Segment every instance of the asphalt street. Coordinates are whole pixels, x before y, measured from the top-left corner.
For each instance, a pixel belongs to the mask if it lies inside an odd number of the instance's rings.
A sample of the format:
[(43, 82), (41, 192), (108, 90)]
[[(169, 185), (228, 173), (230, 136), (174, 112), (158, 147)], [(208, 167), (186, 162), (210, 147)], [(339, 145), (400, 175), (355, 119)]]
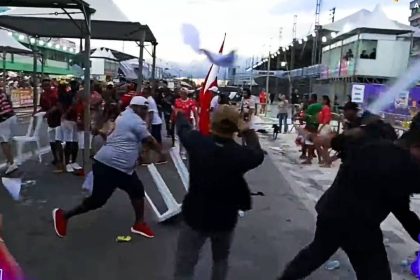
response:
[[(23, 180), (36, 180), (35, 185), (29, 186), (23, 192), (23, 202), (14, 202), (2, 187), (0, 191), (0, 210), (4, 215), (4, 237), (10, 249), (21, 264), (29, 279), (40, 280), (100, 279), (104, 280), (127, 279), (172, 279), (178, 232), (182, 225), (181, 219), (161, 224), (155, 223), (155, 215), (149, 206), (146, 210), (146, 218), (156, 232), (156, 238), (151, 240), (136, 236), (131, 243), (116, 243), (115, 238), (119, 235), (128, 235), (134, 216), (127, 196), (122, 191), (117, 191), (104, 208), (73, 219), (69, 226), (69, 235), (64, 239), (60, 239), (55, 236), (52, 223), (51, 210), (56, 207), (70, 208), (80, 202), (84, 195), (81, 191), (83, 178), (68, 174), (57, 175), (52, 173), (50, 166), (33, 161), (28, 161), (22, 166)], [(254, 198), (254, 209), (241, 218), (236, 231), (234, 244), (232, 250), (229, 279), (274, 279), (290, 259), (311, 240), (313, 234), (314, 218), (299, 200), (271, 160), (268, 157), (261, 167), (246, 175), (253, 191), (262, 191), (267, 196)], [(333, 258), (342, 261), (342, 268), (331, 272), (321, 268), (308, 279), (355, 279), (349, 265), (340, 254)], [(173, 191), (177, 200), (181, 200), (183, 190), (178, 176), (172, 165), (158, 167), (166, 183)], [(203, 251), (202, 258), (197, 267), (196, 279), (208, 279), (211, 265), (211, 254), (207, 243)], [(139, 171), (148, 191), (160, 209), (165, 209), (157, 191), (153, 191), (154, 183), (147, 169), (143, 167)]]

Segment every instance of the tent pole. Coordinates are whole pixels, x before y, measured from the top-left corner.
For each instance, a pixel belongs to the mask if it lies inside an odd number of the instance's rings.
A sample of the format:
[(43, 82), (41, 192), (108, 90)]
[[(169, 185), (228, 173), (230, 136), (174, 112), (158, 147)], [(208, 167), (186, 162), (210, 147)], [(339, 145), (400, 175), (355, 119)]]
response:
[(5, 94), (6, 92), (6, 51), (4, 47), (3, 49), (3, 88)]
[(153, 43), (153, 49), (152, 56), (153, 60), (152, 65), (152, 81), (155, 82), (156, 76), (156, 51), (157, 43)]
[(144, 46), (146, 34), (144, 30), (142, 30), (140, 34), (140, 45), (139, 62), (138, 79), (137, 92), (139, 92), (140, 93), (142, 89), (143, 79), (143, 68), (144, 50)]
[(157, 43), (153, 43), (152, 62), (152, 95), (155, 96), (155, 93), (158, 87), (157, 83), (156, 82), (156, 51)]
[(84, 75), (84, 121), (84, 142), (83, 161), (83, 165), (85, 172), (88, 166), (90, 154), (90, 130), (91, 126), (90, 107), (90, 94), (91, 90), (90, 88), (91, 84), (90, 79), (90, 70), (91, 65), (90, 60), (90, 54), (91, 48), (90, 44), (91, 38), (91, 16), (90, 12), (85, 14), (87, 27), (86, 30), (85, 39), (84, 62), (84, 68), (85, 66)]
[(32, 75), (33, 89), (33, 111), (34, 115), (37, 111), (38, 99), (38, 91), (37, 72), (37, 53), (35, 49), (33, 51), (33, 71)]

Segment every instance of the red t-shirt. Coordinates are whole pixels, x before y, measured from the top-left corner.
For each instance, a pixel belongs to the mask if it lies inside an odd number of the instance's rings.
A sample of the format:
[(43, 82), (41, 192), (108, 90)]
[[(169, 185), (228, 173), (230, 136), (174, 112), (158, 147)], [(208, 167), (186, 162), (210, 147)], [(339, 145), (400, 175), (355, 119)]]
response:
[(121, 107), (121, 111), (125, 110), (129, 105), (133, 97), (137, 95), (138, 94), (134, 91), (130, 91), (130, 92), (123, 94), (120, 98)]
[(261, 92), (259, 96), (260, 102), (260, 103), (264, 104), (267, 103), (267, 93), (265, 92)]
[(58, 93), (56, 89), (55, 88), (51, 88), (48, 90), (44, 90), (44, 91), (41, 95), (40, 100), (40, 104), (41, 110), (45, 112), (49, 111), (52, 107), (56, 106), (58, 102)]
[(178, 109), (183, 111), (185, 116), (188, 120), (192, 121), (192, 114), (196, 109), (196, 102), (193, 100), (189, 98), (185, 100), (178, 98), (175, 102), (175, 109)]
[(319, 124), (321, 125), (325, 124), (326, 125), (330, 124), (330, 123), (332, 119), (332, 114), (331, 109), (330, 107), (325, 105), (322, 109), (320, 113), (319, 114)]

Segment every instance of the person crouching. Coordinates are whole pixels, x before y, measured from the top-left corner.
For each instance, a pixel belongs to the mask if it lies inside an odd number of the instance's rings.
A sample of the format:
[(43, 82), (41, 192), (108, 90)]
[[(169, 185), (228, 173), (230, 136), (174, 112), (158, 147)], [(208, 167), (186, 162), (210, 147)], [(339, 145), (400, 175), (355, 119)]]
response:
[[(264, 154), (255, 131), (248, 128), (239, 128), (240, 116), (235, 108), (227, 105), (221, 105), (215, 112), (212, 119), (212, 137), (207, 137), (202, 135), (197, 131), (192, 130), (192, 126), (183, 113), (178, 110), (176, 126), (178, 134), (182, 144), (188, 152), (190, 163), (190, 182), (189, 191), (184, 199), (182, 211), (186, 224), (179, 236), (175, 276), (176, 280), (192, 279), (200, 251), (206, 240), (210, 239), (212, 243), (213, 263), (212, 280), (221, 280), (226, 279), (228, 270), (228, 258), (233, 237), (234, 230), (237, 223), (239, 210), (247, 211), (251, 209), (251, 200), (250, 191), (244, 177), (245, 173), (259, 166), (264, 161)], [(242, 147), (234, 141), (234, 134), (240, 130), (247, 145)]]

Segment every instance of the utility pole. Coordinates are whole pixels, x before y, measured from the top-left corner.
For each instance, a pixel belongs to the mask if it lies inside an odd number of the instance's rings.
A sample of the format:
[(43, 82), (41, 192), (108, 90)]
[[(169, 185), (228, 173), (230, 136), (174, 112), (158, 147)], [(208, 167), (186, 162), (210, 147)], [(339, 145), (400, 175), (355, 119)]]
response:
[(330, 15), (332, 23), (336, 22), (335, 21), (335, 19), (336, 7), (333, 7), (330, 11)]
[(254, 55), (252, 58), (251, 70), (250, 77), (250, 86), (249, 88), (252, 94), (253, 75), (254, 63)]
[(294, 69), (295, 59), (295, 47), (294, 47), (296, 42), (297, 30), (297, 15), (294, 15), (293, 30), (292, 29), (293, 38), (291, 50), (291, 61), (290, 70), (292, 70)]
[[(313, 35), (313, 40), (312, 59), (312, 65), (316, 65), (318, 62), (318, 43), (320, 35), (319, 33), (320, 29), (320, 19), (321, 5), (321, 1), (323, 0), (316, 0), (315, 22), (315, 27)], [(313, 78), (311, 78), (310, 81), (310, 90), (312, 93), (313, 89)]]
[(269, 51), (268, 56), (267, 72), (266, 83), (266, 88), (265, 90), (268, 94), (269, 90), (269, 82), (271, 66), (270, 67), (271, 63), (271, 51)]

